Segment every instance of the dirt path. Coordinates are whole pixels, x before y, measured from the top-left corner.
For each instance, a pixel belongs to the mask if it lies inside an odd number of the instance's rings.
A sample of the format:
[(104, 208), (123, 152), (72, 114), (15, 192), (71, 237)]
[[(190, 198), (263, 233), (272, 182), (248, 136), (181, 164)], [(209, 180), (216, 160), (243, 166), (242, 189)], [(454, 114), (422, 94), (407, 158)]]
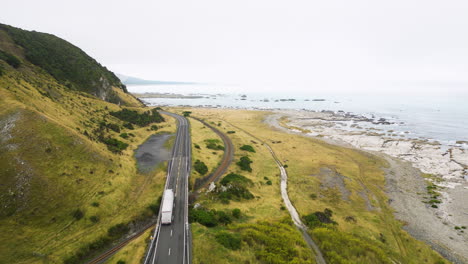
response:
[(287, 185), (288, 175), (284, 167), (281, 162), (276, 155), (271, 147), (265, 142), (254, 135), (243, 129), (223, 119), (223, 121), (240, 130), (241, 130), (253, 138), (257, 140), (268, 149), (275, 161), (277, 165), (280, 170), (281, 176), (281, 181), (280, 185), (281, 195), (285, 204), (287, 209), (289, 212), (294, 224), (302, 234), (304, 239), (310, 248), (314, 251), (316, 258), (316, 264), (327, 264), (318, 246), (307, 232), (307, 227), (303, 224), (299, 215), (296, 209), (293, 205), (289, 198), (287, 190)]
[[(380, 156), (388, 162), (389, 168), (385, 169), (386, 191), (389, 197), (390, 204), (395, 210), (394, 216), (405, 223), (404, 229), (415, 238), (424, 241), (443, 256), (454, 263), (459, 264), (468, 263), (468, 251), (466, 250), (468, 243), (468, 234), (456, 230), (448, 222), (444, 214), (435, 213), (433, 208), (423, 202), (424, 197), (427, 192), (426, 188), (427, 184), (421, 174), (420, 170), (414, 168), (411, 163), (376, 151), (362, 150), (375, 155)], [(265, 123), (283, 132), (305, 136), (308, 136), (302, 132), (288, 129), (280, 125), (278, 121), (285, 114), (276, 113), (266, 117)], [(310, 137), (324, 141), (328, 143), (344, 147), (359, 149), (348, 143), (334, 139), (327, 139), (310, 136)], [(452, 200), (448, 202), (448, 206), (456, 206), (466, 212), (468, 206), (460, 207), (459, 202)], [(460, 192), (458, 197), (459, 201), (464, 201), (463, 192)]]

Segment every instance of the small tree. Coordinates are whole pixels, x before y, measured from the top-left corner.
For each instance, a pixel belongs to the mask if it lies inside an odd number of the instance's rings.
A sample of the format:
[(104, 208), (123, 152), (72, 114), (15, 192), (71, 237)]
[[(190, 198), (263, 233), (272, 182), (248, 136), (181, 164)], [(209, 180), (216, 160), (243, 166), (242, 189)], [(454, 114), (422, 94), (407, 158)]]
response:
[(239, 162), (235, 163), (240, 167), (241, 170), (249, 171), (247, 172), (252, 172), (252, 169), (250, 165), (252, 162), (252, 161), (248, 156), (245, 156), (241, 157)]

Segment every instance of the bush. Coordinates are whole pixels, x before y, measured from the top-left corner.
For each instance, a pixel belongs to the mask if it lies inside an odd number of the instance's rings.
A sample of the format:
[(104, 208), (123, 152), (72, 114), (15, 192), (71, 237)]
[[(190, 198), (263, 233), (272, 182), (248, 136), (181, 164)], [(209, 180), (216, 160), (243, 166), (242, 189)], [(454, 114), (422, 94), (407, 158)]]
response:
[(241, 214), (241, 210), (237, 208), (236, 208), (232, 210), (232, 216), (237, 219), (240, 218)]
[(267, 180), (269, 181), (266, 181), (267, 186), (268, 185), (272, 185), (272, 181), (271, 180)]
[(184, 117), (189, 117), (192, 112), (190, 111), (184, 111), (183, 114)]
[(234, 131), (227, 131), (227, 134), (233, 134), (237, 132)]
[(133, 125), (131, 123), (127, 123), (123, 125), (125, 128), (132, 130), (134, 129)]
[(151, 128), (152, 131), (157, 131), (158, 130), (158, 126), (156, 125), (152, 125)]
[(91, 216), (89, 219), (92, 221), (90, 222), (96, 223), (100, 221), (100, 218), (97, 216)]
[(218, 225), (218, 222), (213, 211), (209, 211), (202, 209), (191, 209), (189, 212), (189, 221), (192, 222), (197, 222), (207, 227), (213, 227)]
[(4, 60), (6, 62), (11, 66), (15, 68), (17, 68), (21, 65), (21, 61), (15, 56), (11, 54), (4, 51), (0, 50), (0, 59)]
[(325, 224), (329, 224), (336, 225), (337, 223), (331, 219), (333, 213), (330, 209), (326, 208), (323, 212), (317, 211), (303, 217), (304, 222), (308, 227), (312, 229), (315, 228), (322, 226)]
[(128, 144), (116, 139), (112, 138), (107, 138), (102, 140), (102, 142), (106, 144), (108, 149), (113, 152), (116, 153), (120, 153), (128, 147)]
[(242, 157), (241, 157), (239, 162), (235, 163), (240, 167), (241, 170), (249, 171), (247, 172), (252, 172), (252, 169), (250, 165), (252, 162), (248, 156), (244, 156)]
[(121, 136), (120, 137), (125, 139), (129, 138), (129, 135), (127, 133), (123, 133), (119, 135)]
[(227, 225), (233, 222), (231, 216), (223, 211), (218, 211), (216, 212), (216, 216), (217, 218), (219, 223), (226, 225)]
[(130, 229), (126, 224), (122, 223), (120, 223), (109, 228), (108, 231), (108, 236), (112, 238), (118, 238), (126, 234)]
[(94, 207), (99, 207), (100, 206), (99, 202), (93, 202), (91, 205)]
[(205, 139), (206, 147), (206, 148), (214, 150), (223, 150), (225, 149), (223, 145), (220, 145), (220, 140), (216, 139), (207, 139), (206, 141)]
[(194, 147), (197, 149), (201, 149), (199, 145), (198, 144), (194, 144)]
[(252, 146), (250, 145), (244, 145), (240, 147), (240, 149), (246, 151), (254, 153), (256, 152)]
[(105, 125), (107, 126), (106, 127), (110, 129), (115, 132), (120, 133), (120, 128), (117, 124), (109, 123)]
[(196, 160), (194, 164), (194, 168), (200, 175), (204, 175), (208, 172), (208, 168), (205, 163), (199, 160)]
[(164, 121), (164, 119), (155, 108), (149, 111), (147, 111), (142, 114), (138, 113), (137, 111), (131, 110), (125, 108), (121, 110), (116, 112), (110, 112), (111, 115), (129, 123), (141, 126), (141, 127), (149, 125), (151, 123), (159, 123)]
[(84, 216), (84, 212), (79, 209), (75, 209), (77, 210), (73, 211), (72, 216), (77, 220), (79, 220), (83, 218)]
[(221, 185), (226, 186), (229, 184), (236, 183), (241, 185), (250, 184), (248, 185), (252, 184), (252, 181), (244, 176), (234, 173), (230, 173), (224, 177), (223, 178), (220, 182)]
[(237, 250), (240, 249), (241, 245), (241, 240), (239, 236), (237, 235), (235, 235), (222, 231), (220, 233), (216, 234), (215, 238), (217, 239), (215, 240), (226, 248), (233, 250)]

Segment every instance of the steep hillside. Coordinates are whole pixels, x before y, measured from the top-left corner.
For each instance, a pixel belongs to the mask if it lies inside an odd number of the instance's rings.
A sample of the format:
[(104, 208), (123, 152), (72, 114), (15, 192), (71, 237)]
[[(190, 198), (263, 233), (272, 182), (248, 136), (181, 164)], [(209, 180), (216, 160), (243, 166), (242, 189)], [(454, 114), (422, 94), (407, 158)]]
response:
[(35, 65), (41, 68), (56, 79), (60, 83), (71, 89), (88, 93), (108, 102), (133, 106), (142, 106), (135, 100), (128, 100), (121, 94), (127, 92), (125, 87), (116, 76), (80, 49), (72, 44), (53, 35), (34, 31), (28, 31), (2, 24), (0, 24), (0, 48), (3, 52), (17, 57), (21, 60), (26, 60)]
[[(162, 116), (154, 109), (139, 107), (140, 103), (122, 89), (121, 83), (113, 79), (114, 75), (73, 46), (53, 36), (1, 26), (0, 31), (0, 232), (0, 263), (81, 263), (89, 256), (117, 240), (139, 223), (150, 218), (157, 207), (156, 199), (163, 189), (165, 175), (163, 167), (145, 175), (137, 171), (134, 156), (134, 149), (153, 133), (174, 132), (176, 123), (172, 118)], [(36, 45), (42, 46), (50, 60), (36, 57), (30, 49)], [(67, 65), (66, 60), (71, 59), (65, 56), (68, 51), (79, 58)], [(89, 83), (82, 81), (85, 75), (91, 76)], [(102, 98), (119, 103), (115, 104), (101, 100)], [(15, 34), (26, 37), (21, 40)], [(59, 50), (56, 57), (53, 49)], [(105, 81), (97, 82), (95, 77)], [(65, 48), (61, 54), (62, 43)]]

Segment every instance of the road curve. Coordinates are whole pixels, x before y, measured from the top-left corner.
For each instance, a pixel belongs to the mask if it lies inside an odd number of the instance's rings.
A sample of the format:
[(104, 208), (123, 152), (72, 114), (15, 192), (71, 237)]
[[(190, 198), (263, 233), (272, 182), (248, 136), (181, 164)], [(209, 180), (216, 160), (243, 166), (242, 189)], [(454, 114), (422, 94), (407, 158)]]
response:
[(173, 222), (169, 225), (160, 225), (160, 213), (153, 237), (150, 244), (149, 250), (145, 258), (144, 264), (185, 264), (191, 263), (191, 238), (188, 220), (188, 178), (190, 174), (191, 164), (191, 144), (188, 120), (184, 117), (179, 115), (167, 112), (161, 111), (161, 113), (174, 117), (177, 121), (178, 125), (175, 142), (173, 147), (172, 158), (168, 164), (168, 172), (165, 189), (172, 189), (174, 192)]

